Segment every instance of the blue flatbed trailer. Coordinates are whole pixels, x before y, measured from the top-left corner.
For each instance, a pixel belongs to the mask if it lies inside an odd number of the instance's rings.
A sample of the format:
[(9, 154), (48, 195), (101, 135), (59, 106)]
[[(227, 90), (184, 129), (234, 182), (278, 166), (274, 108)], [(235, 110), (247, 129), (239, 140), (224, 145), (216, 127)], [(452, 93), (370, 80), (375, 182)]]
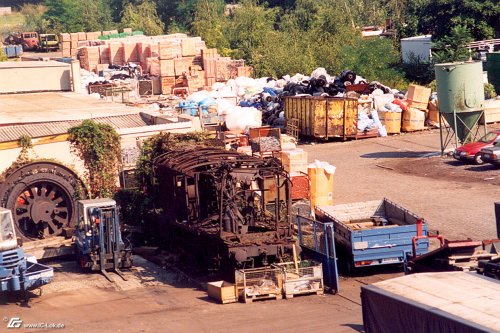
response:
[(25, 292), (29, 290), (35, 289), (51, 282), (54, 276), (53, 268), (37, 263), (35, 257), (27, 257), (20, 245), (16, 235), (11, 211), (5, 208), (0, 207), (0, 295), (5, 292), (15, 292), (20, 291)]
[(323, 222), (333, 222), (335, 239), (338, 248), (337, 255), (339, 261), (349, 272), (361, 267), (405, 263), (408, 256), (426, 254), (429, 246), (428, 231), (428, 225), (426, 221), (415, 214), (385, 198), (380, 200), (330, 206), (315, 206), (316, 219)]

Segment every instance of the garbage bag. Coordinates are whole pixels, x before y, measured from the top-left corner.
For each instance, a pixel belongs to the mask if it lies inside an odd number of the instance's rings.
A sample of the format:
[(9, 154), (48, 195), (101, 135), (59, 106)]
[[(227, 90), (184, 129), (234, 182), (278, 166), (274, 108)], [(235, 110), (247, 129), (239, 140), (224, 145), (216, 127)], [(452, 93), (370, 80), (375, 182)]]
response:
[(258, 127), (262, 125), (262, 113), (255, 108), (253, 108), (234, 106), (230, 113), (225, 116), (226, 127), (232, 131), (243, 131), (249, 127)]

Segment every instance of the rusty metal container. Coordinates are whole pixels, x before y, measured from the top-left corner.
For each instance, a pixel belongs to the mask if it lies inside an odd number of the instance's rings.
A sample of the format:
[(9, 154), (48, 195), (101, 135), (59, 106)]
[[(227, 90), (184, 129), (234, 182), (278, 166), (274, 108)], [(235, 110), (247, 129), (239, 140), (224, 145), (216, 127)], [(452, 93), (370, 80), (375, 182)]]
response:
[(339, 137), (345, 140), (350, 137), (356, 137), (357, 131), (358, 105), (357, 99), (347, 98), (321, 97), (305, 96), (285, 97), (285, 116), (287, 120), (295, 119), (299, 119), (299, 135), (308, 136), (321, 139), (325, 139)]

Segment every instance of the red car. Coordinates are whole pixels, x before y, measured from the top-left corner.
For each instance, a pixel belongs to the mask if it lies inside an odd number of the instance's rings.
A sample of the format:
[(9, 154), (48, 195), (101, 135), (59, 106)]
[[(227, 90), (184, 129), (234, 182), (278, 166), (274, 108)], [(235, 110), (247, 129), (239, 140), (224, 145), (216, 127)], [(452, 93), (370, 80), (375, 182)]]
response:
[(489, 132), (476, 142), (469, 143), (459, 147), (455, 149), (453, 153), (453, 157), (458, 160), (473, 162), (476, 164), (483, 164), (484, 162), (481, 158), (479, 153), (482, 148), (491, 147), (496, 139), (500, 137), (500, 130), (494, 130)]

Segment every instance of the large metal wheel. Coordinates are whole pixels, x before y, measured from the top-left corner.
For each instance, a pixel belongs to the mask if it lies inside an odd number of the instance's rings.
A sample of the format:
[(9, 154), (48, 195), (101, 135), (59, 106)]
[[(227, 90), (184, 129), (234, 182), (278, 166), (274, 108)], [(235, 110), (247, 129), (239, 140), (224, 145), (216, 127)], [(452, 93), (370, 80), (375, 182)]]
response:
[(2, 206), (12, 210), (17, 233), (26, 240), (49, 238), (61, 235), (65, 228), (73, 228), (76, 223), (76, 200), (86, 197), (83, 184), (75, 173), (62, 165), (50, 162), (34, 162), (15, 169), (6, 175), (6, 179), (0, 189), (0, 198)]

